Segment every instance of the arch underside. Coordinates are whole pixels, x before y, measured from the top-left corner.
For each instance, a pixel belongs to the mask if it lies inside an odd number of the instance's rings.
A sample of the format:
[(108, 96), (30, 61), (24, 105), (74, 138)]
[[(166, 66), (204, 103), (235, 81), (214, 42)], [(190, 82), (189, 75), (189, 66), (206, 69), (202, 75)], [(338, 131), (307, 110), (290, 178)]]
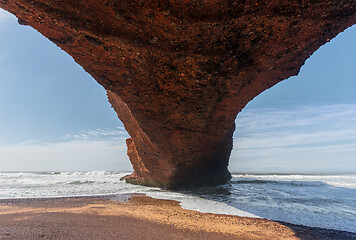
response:
[(307, 58), (322, 45), (356, 22), (356, 2), (351, 0), (313, 1), (245, 1), (233, 0), (185, 1), (124, 0), (120, 1), (77, 0), (67, 1), (45, 0), (0, 0), (0, 7), (16, 15), (22, 24), (30, 25), (70, 55), (107, 90), (108, 98), (131, 137), (127, 141), (128, 153), (135, 172), (125, 179), (133, 183), (169, 188), (188, 187), (194, 185), (209, 185), (225, 183), (231, 178), (227, 168), (232, 145), (232, 136), (235, 128), (234, 121), (237, 115), (247, 103), (260, 93), (286, 78), (297, 74)]

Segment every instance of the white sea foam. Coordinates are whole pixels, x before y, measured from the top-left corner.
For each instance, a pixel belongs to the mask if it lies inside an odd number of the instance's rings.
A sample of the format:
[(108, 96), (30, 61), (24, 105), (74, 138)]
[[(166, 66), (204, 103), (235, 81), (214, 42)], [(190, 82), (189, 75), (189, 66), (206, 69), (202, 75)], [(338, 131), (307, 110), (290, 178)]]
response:
[(256, 215), (236, 208), (225, 203), (210, 200), (199, 197), (181, 193), (167, 192), (153, 191), (152, 190), (144, 193), (148, 196), (158, 199), (168, 199), (172, 200), (179, 201), (181, 206), (186, 209), (197, 211), (204, 213), (226, 214), (231, 215), (235, 215), (243, 217), (248, 217), (261, 218)]
[(324, 175), (281, 175), (233, 174), (232, 187), (230, 188), (231, 194), (228, 199), (232, 199), (232, 205), (238, 208), (258, 215), (265, 218), (297, 224), (356, 232), (356, 174)]
[(242, 174), (233, 174), (233, 177), (241, 181), (245, 179), (250, 180), (255, 180), (278, 181), (299, 182), (302, 184), (305, 182), (305, 184), (326, 184), (337, 187), (356, 188), (356, 174), (350, 174), (328, 175), (304, 175), (300, 174), (300, 175), (296, 174), (290, 175), (280, 175), (274, 174), (270, 175)]
[(91, 172), (53, 172), (31, 173), (0, 173), (0, 199), (76, 196), (107, 195), (141, 193), (156, 198), (180, 201), (183, 208), (204, 212), (236, 215), (250, 217), (259, 217), (298, 224), (356, 232), (356, 174), (340, 175), (281, 175), (233, 174), (233, 180), (228, 184), (216, 187), (204, 188), (192, 191), (176, 192), (170, 192), (159, 189), (128, 184), (119, 179), (128, 173), (120, 172), (95, 171)]

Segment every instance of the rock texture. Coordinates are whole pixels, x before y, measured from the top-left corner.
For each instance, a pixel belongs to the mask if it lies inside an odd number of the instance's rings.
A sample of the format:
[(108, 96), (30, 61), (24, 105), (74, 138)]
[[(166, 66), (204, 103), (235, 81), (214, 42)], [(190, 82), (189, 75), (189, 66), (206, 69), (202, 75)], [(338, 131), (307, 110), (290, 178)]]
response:
[(267, 0), (250, 1), (238, 0), (70, 0), (65, 1), (51, 0), (0, 0), (0, 7), (17, 15), (20, 23), (33, 27), (69, 54), (107, 90), (108, 98), (131, 137), (127, 141), (128, 153), (135, 172), (126, 178), (128, 182), (172, 188), (195, 185), (223, 184), (231, 178), (227, 169), (229, 156), (232, 148), (232, 137), (234, 130), (234, 120), (241, 109), (258, 94), (282, 80), (297, 74), (306, 59), (322, 45), (356, 22), (356, 2), (352, 0)]

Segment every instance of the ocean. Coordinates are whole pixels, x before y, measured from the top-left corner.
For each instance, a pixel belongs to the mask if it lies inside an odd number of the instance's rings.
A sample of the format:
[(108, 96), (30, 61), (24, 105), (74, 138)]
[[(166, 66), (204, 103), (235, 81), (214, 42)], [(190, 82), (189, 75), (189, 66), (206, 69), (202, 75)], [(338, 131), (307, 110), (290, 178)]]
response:
[(91, 171), (93, 172), (20, 172), (0, 173), (0, 199), (62, 197), (77, 196), (110, 195), (114, 201), (115, 195), (122, 194), (142, 193), (155, 198), (168, 199), (180, 201), (183, 208), (205, 212), (264, 218), (296, 224), (347, 231), (356, 233), (356, 174), (319, 175), (283, 174), (233, 174), (232, 180), (227, 184), (216, 187), (209, 187), (191, 191), (170, 192), (155, 188), (128, 184), (118, 179), (129, 173), (123, 172)]

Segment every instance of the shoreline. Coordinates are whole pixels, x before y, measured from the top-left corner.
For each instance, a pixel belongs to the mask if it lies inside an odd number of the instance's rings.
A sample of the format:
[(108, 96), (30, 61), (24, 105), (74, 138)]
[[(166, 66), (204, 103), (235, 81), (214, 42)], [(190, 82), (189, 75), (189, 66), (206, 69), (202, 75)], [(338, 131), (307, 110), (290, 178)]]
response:
[(117, 194), (113, 195), (45, 198), (0, 199), (0, 239), (116, 239), (254, 239), (356, 239), (356, 233), (298, 225), (258, 218), (244, 217), (233, 215), (202, 213), (198, 211), (183, 209), (178, 201), (151, 198), (142, 194)]

